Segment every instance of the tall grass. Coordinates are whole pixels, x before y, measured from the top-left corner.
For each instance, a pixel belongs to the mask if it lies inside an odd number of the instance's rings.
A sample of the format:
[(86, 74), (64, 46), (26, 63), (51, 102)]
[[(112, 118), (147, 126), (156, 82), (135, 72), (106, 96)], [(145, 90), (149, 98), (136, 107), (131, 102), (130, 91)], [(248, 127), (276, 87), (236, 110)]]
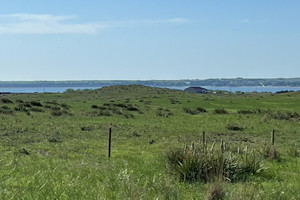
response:
[(245, 180), (252, 174), (258, 173), (263, 169), (262, 160), (258, 153), (254, 152), (247, 152), (247, 151), (242, 154), (238, 152), (234, 151), (227, 151), (223, 152), (218, 150), (214, 151), (213, 149), (210, 151), (205, 148), (200, 146), (196, 147), (192, 146), (190, 147), (180, 148), (167, 152), (165, 156), (168, 170), (174, 177), (180, 181), (185, 182), (202, 182), (206, 183), (220, 179), (231, 182)]

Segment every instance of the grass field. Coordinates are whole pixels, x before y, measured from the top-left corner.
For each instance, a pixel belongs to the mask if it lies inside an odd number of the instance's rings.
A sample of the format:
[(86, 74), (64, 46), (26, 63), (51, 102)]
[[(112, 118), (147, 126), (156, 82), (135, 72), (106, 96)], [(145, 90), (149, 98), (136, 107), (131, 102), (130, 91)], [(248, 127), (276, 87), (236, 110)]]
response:
[[(192, 94), (181, 91), (133, 85), (105, 87), (98, 90), (77, 91), (60, 94), (13, 94), (0, 96), (0, 199), (204, 199), (209, 198), (219, 184), (225, 199), (300, 199), (300, 162), (298, 149), (300, 144), (300, 92), (280, 94), (262, 93), (228, 94)], [(207, 146), (211, 147), (215, 141), (215, 148), (219, 150), (221, 139), (226, 143), (227, 148), (247, 149), (250, 153), (253, 150), (260, 152), (271, 143), (271, 131), (275, 129), (275, 147), (280, 156), (273, 158), (263, 158), (262, 163), (262, 170), (252, 174), (245, 180), (233, 182), (229, 180), (210, 181), (206, 183), (199, 181), (188, 182), (180, 180), (169, 171), (166, 160), (166, 154), (172, 150), (193, 145), (202, 146), (202, 131), (206, 132)], [(108, 159), (108, 129), (112, 126), (112, 157)]]

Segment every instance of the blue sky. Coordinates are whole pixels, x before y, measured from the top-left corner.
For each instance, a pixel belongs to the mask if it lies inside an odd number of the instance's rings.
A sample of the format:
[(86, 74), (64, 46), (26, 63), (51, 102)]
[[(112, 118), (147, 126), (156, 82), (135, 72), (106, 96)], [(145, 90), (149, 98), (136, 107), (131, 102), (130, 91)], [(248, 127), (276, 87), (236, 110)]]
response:
[(253, 0), (249, 1), (231, 0), (186, 0), (113, 0), (109, 1), (95, 0), (25, 0), (2, 0), (0, 8), (0, 81), (15, 80), (113, 80), (188, 79), (223, 78), (240, 77), (248, 78), (261, 77), (300, 77), (300, 0)]

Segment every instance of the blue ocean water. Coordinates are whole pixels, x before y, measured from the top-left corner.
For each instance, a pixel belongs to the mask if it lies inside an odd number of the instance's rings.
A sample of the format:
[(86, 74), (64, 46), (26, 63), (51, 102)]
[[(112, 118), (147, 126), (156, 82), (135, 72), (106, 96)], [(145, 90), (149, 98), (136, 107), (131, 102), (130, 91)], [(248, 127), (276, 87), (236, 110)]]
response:
[[(93, 89), (98, 89), (101, 87), (4, 87), (0, 88), (0, 93), (6, 92), (15, 93), (62, 93), (66, 91), (68, 89), (78, 90)], [(258, 93), (265, 92), (269, 92), (274, 93), (280, 91), (287, 91), (285, 90), (292, 91), (300, 91), (300, 87), (224, 87), (202, 86), (205, 88), (211, 90), (221, 90), (235, 92), (239, 91), (244, 92), (260, 92)], [(174, 89), (183, 90), (188, 87), (177, 87), (173, 86), (175, 87), (164, 87), (167, 88)]]

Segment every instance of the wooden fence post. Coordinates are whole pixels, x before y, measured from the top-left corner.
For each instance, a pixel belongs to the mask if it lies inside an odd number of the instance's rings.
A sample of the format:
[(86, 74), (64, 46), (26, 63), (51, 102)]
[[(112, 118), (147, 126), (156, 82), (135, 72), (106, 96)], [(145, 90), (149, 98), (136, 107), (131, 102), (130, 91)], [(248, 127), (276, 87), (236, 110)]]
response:
[(108, 156), (110, 159), (111, 155), (111, 143), (112, 129), (110, 125), (109, 130), (108, 144)]
[(202, 137), (203, 147), (206, 148), (206, 140), (205, 131), (203, 131)]
[(275, 130), (272, 130), (271, 137), (271, 143), (274, 147), (275, 141)]
[(222, 138), (221, 140), (221, 151), (223, 154), (224, 150), (224, 142)]

